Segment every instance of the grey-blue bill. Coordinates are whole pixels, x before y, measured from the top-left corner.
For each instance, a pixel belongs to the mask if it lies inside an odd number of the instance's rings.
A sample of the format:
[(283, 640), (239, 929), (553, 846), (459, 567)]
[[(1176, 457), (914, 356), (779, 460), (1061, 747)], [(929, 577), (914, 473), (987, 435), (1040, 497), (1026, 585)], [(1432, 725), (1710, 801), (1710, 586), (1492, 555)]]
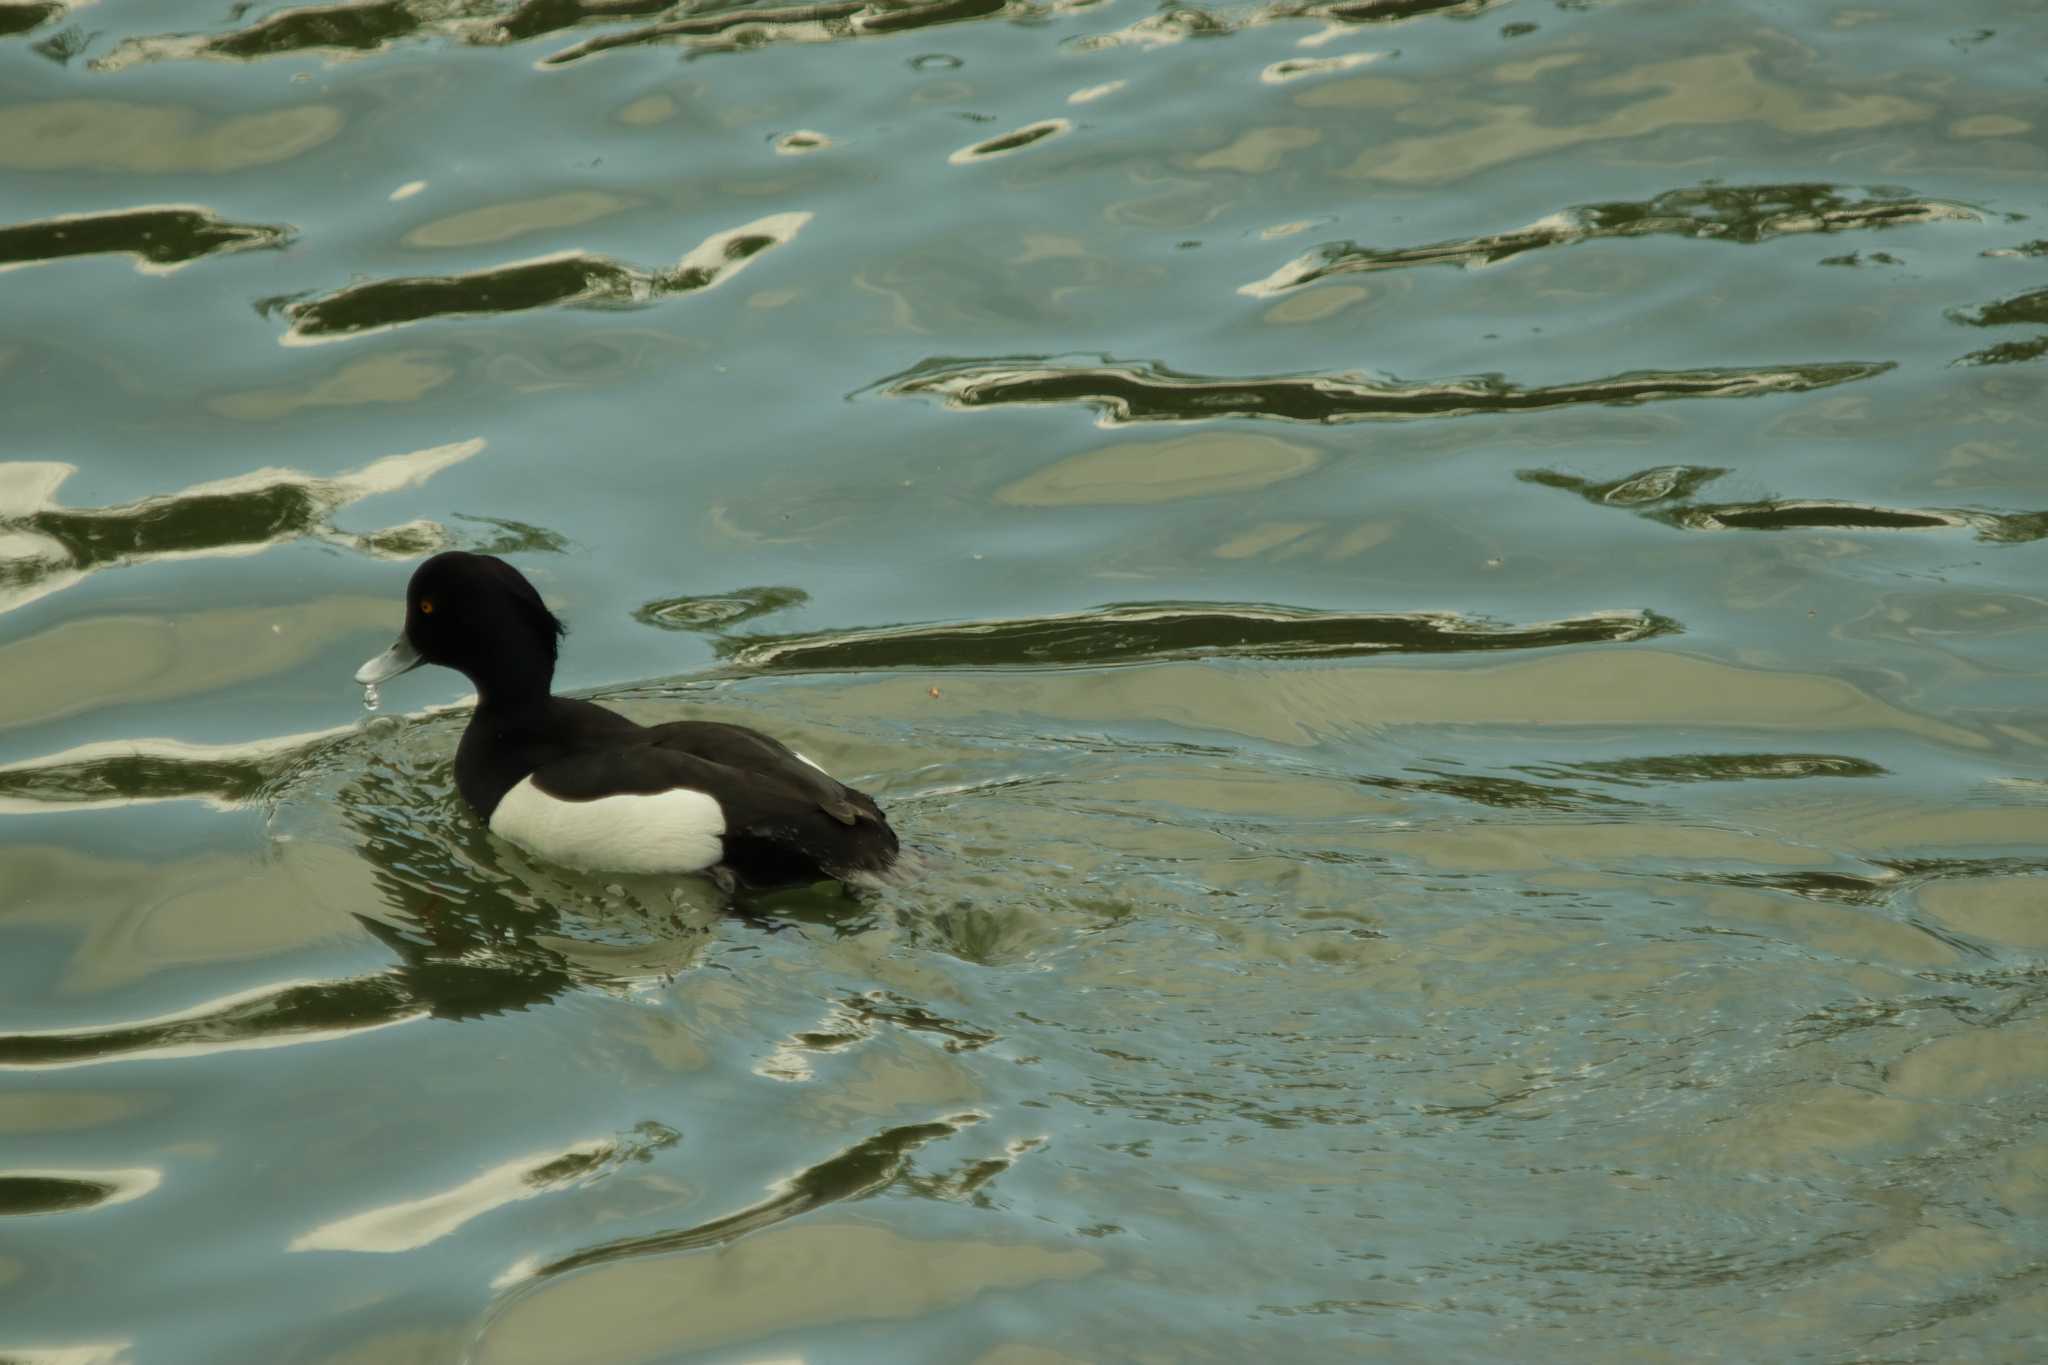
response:
[(408, 637), (402, 633), (388, 650), (364, 663), (354, 674), (354, 681), (365, 686), (374, 686), (420, 666), (424, 661)]

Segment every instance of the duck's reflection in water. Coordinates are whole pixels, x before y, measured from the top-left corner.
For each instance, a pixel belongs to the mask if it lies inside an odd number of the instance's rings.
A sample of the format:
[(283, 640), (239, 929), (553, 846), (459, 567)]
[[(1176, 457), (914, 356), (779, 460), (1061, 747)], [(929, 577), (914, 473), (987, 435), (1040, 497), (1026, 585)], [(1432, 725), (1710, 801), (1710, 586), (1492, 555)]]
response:
[[(0, 772), (0, 796), (21, 810), (199, 799), (224, 808), (267, 806), (271, 814), (271, 855), (258, 862), (206, 855), (162, 869), (152, 895), (138, 899), (115, 887), (105, 915), (86, 914), (87, 940), (71, 973), (75, 985), (103, 987), (177, 962), (122, 963), (121, 942), (153, 943), (152, 917), (203, 918), (218, 941), (214, 957), (272, 956), (366, 933), (395, 959), (379, 971), (345, 975), (303, 975), (235, 990), (168, 1012), (79, 1027), (0, 1033), (0, 1068), (74, 1067), (118, 1060), (159, 1059), (323, 1041), (425, 1019), (473, 1019), (531, 1009), (578, 985), (623, 992), (670, 977), (695, 963), (722, 908), (713, 888), (684, 879), (628, 884), (576, 877), (501, 853), (460, 808), (447, 777), (445, 720), (431, 716), (365, 730), (319, 733), (288, 743), (212, 747), (135, 742), (112, 752), (75, 752)], [(23, 849), (12, 859), (23, 873), (60, 876), (82, 860), (54, 849)], [(262, 920), (262, 932), (241, 933), (246, 920)]]

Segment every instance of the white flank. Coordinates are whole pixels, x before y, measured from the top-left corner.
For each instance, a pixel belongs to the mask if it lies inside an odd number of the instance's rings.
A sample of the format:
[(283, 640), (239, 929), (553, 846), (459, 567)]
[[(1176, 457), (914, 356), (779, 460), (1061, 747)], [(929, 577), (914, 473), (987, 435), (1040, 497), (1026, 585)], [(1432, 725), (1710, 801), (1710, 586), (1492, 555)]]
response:
[(707, 793), (684, 788), (648, 795), (615, 795), (587, 801), (564, 801), (541, 792), (528, 777), (516, 785), (502, 799), (489, 820), (492, 832), (544, 859), (583, 870), (651, 874), (697, 872), (718, 863), (722, 859), (725, 822), (721, 806)]

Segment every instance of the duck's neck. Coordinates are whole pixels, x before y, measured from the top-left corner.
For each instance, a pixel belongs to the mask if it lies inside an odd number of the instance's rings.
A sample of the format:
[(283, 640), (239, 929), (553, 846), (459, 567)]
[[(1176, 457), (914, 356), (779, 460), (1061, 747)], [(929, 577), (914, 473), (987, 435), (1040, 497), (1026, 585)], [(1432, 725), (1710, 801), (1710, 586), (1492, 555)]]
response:
[(547, 676), (516, 683), (497, 677), (485, 678), (472, 675), (470, 679), (478, 694), (478, 711), (500, 716), (514, 716), (543, 708), (551, 698), (551, 678)]
[(482, 656), (463, 661), (471, 666), (458, 666), (478, 692), (480, 710), (502, 713), (518, 713), (543, 708), (550, 697), (556, 660), (552, 637), (536, 638), (529, 632), (507, 628)]

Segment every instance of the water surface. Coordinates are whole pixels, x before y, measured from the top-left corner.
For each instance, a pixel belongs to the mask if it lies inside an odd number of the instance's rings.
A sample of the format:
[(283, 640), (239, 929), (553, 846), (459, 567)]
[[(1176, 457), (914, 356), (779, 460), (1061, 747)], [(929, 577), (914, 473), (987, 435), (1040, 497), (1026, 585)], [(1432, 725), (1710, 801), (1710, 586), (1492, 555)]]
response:
[[(116, 6), (16, 0), (0, 23), (0, 1360), (34, 1362), (942, 1361), (1002, 1365), (1161, 1360), (2032, 1361), (2048, 1350), (2048, 975), (2044, 382), (2048, 340), (2038, 3), (1776, 7), (1482, 0), (1215, 7), (926, 0), (687, 6), (653, 0)], [(447, 546), (510, 556), (572, 625), (559, 683), (650, 721), (697, 714), (769, 727), (888, 805), (925, 873), (888, 892), (796, 889), (735, 915), (703, 885), (588, 878), (538, 864), (477, 830), (452, 788), (465, 685), (433, 671), (394, 682), (371, 718), (347, 676), (390, 639), (409, 565)]]

